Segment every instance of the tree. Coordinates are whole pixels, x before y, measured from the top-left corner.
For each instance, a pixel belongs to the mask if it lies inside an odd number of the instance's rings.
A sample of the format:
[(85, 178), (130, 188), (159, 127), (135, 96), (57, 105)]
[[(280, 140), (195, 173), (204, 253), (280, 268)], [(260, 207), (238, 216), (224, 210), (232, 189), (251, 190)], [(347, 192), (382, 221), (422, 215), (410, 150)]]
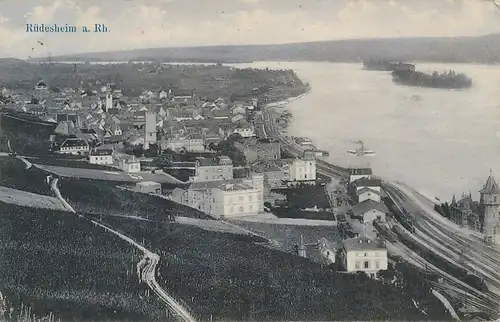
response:
[(171, 167), (172, 163), (172, 155), (169, 154), (164, 152), (165, 153), (163, 153), (155, 158), (153, 162), (154, 165), (159, 168)]

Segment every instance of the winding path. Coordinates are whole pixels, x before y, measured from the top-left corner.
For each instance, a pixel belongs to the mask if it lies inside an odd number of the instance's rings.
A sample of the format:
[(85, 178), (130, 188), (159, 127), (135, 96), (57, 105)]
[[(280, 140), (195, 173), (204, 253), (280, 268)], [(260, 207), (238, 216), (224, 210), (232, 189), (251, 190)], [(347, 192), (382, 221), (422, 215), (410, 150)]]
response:
[[(145, 282), (149, 287), (167, 307), (169, 311), (185, 322), (193, 322), (197, 320), (189, 313), (189, 311), (185, 308), (164, 290), (158, 283), (156, 279), (156, 268), (160, 260), (160, 256), (152, 252), (129, 237), (105, 225), (91, 219), (92, 223), (117, 236), (123, 240), (131, 244), (138, 249), (143, 252), (144, 256), (142, 260), (137, 264), (139, 274), (141, 281)], [(76, 213), (76, 212), (62, 196), (57, 184), (59, 179), (55, 177), (50, 184), (52, 189), (56, 196), (70, 212), (77, 214), (80, 217), (84, 218), (84, 216)]]

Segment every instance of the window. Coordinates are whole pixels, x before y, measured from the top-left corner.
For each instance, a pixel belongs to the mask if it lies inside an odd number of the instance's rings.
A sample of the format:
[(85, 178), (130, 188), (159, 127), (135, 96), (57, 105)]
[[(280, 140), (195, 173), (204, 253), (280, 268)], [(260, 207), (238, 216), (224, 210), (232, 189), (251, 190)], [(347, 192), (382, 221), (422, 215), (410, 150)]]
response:
[(239, 196), (238, 199), (240, 201), (244, 201), (244, 196)]
[(380, 261), (379, 260), (375, 260), (375, 267), (376, 269), (380, 269)]
[(253, 211), (253, 206), (251, 204), (249, 207), (250, 212), (251, 211)]
[(493, 197), (495, 204), (497, 201), (497, 196), (495, 196)]
[(304, 175), (305, 179), (307, 179), (307, 174)]
[(244, 212), (244, 207), (242, 206), (239, 207), (239, 211), (240, 213)]
[(251, 200), (252, 202), (253, 198), (250, 194), (249, 199), (250, 202)]
[(360, 269), (361, 267), (361, 262), (360, 261), (356, 261), (355, 263), (355, 267), (356, 269)]
[(364, 267), (365, 269), (369, 269), (369, 265), (370, 267), (369, 262), (370, 261), (365, 261), (364, 263)]
[(367, 253), (364, 253), (364, 257), (367, 257)]
[(375, 256), (378, 257), (380, 256), (380, 253), (379, 252), (375, 252)]

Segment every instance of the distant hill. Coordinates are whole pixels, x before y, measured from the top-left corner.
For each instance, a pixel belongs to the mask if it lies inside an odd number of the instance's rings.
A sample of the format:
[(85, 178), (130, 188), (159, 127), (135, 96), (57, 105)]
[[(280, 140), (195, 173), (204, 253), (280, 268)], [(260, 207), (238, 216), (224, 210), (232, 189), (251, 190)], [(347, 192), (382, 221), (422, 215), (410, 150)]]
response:
[(437, 38), (401, 38), (344, 40), (268, 45), (220, 46), (162, 48), (141, 49), (128, 51), (120, 51), (89, 53), (52, 57), (53, 60), (104, 60), (123, 61), (134, 60), (216, 62), (245, 62), (270, 60), (291, 61), (314, 61), (353, 62), (372, 58), (414, 61), (464, 63), (483, 63), (487, 64), (500, 63), (500, 33), (482, 36), (471, 37)]

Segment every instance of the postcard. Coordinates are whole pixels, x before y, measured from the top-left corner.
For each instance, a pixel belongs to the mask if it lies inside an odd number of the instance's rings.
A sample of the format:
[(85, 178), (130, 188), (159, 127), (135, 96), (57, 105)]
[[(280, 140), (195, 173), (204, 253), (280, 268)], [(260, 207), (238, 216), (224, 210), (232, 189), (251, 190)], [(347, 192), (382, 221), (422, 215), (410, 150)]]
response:
[(500, 127), (500, 0), (485, 0), (0, 0), (0, 322), (136, 321), (492, 321), (500, 319)]

